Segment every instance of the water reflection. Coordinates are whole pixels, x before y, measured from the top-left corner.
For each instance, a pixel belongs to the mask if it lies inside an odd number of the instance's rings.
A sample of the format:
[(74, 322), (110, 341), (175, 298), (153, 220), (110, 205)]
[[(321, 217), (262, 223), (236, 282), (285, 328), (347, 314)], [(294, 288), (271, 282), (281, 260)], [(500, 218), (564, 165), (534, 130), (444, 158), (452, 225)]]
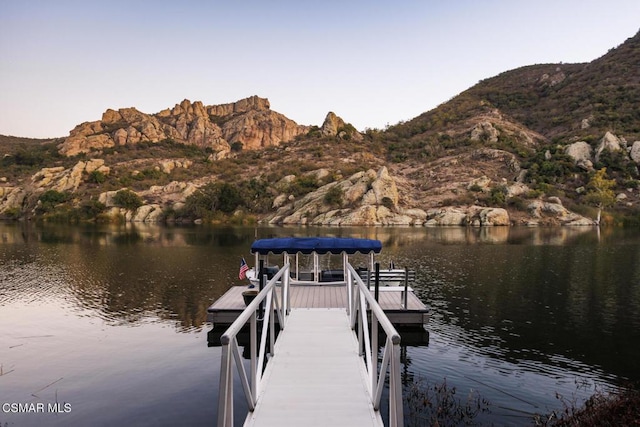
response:
[(0, 225), (0, 243), (11, 244), (34, 242), (53, 244), (73, 244), (88, 243), (102, 245), (156, 245), (165, 247), (214, 245), (221, 247), (236, 247), (244, 244), (248, 248), (255, 238), (265, 238), (291, 235), (300, 237), (321, 235), (341, 237), (351, 236), (381, 240), (385, 248), (400, 247), (412, 242), (426, 242), (442, 244), (499, 244), (560, 245), (578, 243), (591, 243), (602, 240), (604, 242), (620, 238), (621, 232), (615, 229), (607, 229), (600, 234), (596, 228), (588, 227), (422, 227), (346, 227), (334, 228), (310, 227), (263, 227), (255, 229), (224, 227), (219, 228), (203, 227), (164, 227), (146, 224), (134, 224), (87, 226), (44, 225), (18, 224), (5, 223)]
[[(373, 238), (383, 241), (382, 264), (390, 261), (417, 270), (416, 292), (432, 309), (428, 346), (409, 345), (402, 349), (406, 381), (423, 376), (438, 381), (445, 377), (460, 388), (482, 388), (494, 403), (530, 412), (538, 409), (507, 396), (505, 392), (541, 407), (552, 403), (555, 390), (573, 391), (576, 376), (613, 383), (640, 380), (640, 367), (637, 362), (640, 339), (640, 233), (623, 229), (565, 228), (357, 228), (277, 228), (160, 227), (144, 225), (71, 227), (54, 225), (0, 224), (0, 336), (22, 351), (29, 347), (47, 349), (45, 344), (20, 338), (34, 335), (32, 318), (46, 319), (45, 333), (65, 338), (49, 361), (66, 367), (78, 360), (68, 353), (83, 349), (79, 354), (92, 360), (104, 357), (104, 352), (92, 353), (85, 340), (108, 353), (122, 350), (100, 344), (101, 337), (118, 331), (154, 328), (149, 337), (131, 332), (121, 333), (141, 341), (124, 341), (122, 345), (155, 354), (174, 351), (154, 344), (158, 330), (168, 327), (186, 338), (206, 330), (206, 308), (232, 285), (241, 283), (237, 278), (239, 258), (247, 256), (254, 237), (334, 235)], [(0, 363), (9, 366), (6, 348), (0, 350)], [(165, 370), (170, 363), (184, 363), (177, 357), (159, 365)], [(42, 373), (34, 356), (34, 378)], [(122, 371), (136, 371), (141, 367), (128, 365)], [(1, 388), (11, 377), (0, 375)]]

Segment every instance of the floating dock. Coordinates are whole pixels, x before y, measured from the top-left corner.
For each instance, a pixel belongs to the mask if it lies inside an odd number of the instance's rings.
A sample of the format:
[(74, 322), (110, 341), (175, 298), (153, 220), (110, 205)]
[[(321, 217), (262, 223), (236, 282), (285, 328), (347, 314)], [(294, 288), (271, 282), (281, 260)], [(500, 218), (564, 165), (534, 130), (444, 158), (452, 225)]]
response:
[[(402, 328), (407, 327), (418, 327), (428, 324), (430, 311), (420, 299), (409, 289), (407, 296), (407, 308), (404, 307), (404, 289), (400, 287), (380, 287), (378, 303), (394, 326)], [(291, 294), (290, 298), (291, 308), (343, 308), (348, 306), (346, 285), (297, 285), (289, 287)], [(214, 326), (231, 324), (246, 307), (242, 295), (244, 291), (248, 290), (248, 286), (233, 286), (208, 308), (208, 319)], [(374, 295), (375, 291), (371, 289), (371, 294)]]

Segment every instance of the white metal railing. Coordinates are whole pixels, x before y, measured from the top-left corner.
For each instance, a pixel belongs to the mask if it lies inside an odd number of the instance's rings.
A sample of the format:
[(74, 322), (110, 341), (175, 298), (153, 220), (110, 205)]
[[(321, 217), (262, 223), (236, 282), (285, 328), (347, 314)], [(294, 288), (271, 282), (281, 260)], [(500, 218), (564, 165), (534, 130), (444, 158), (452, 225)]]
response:
[[(389, 427), (403, 427), (403, 412), (400, 355), (400, 336), (382, 309), (372, 295), (369, 288), (352, 266), (348, 264), (347, 284), (348, 306), (347, 311), (350, 316), (351, 328), (357, 331), (359, 350), (364, 357), (365, 367), (369, 376), (367, 384), (372, 403), (375, 410), (379, 410), (382, 393), (388, 368), (389, 374)], [(379, 375), (377, 363), (379, 326), (381, 326), (386, 335)], [(367, 317), (367, 305), (371, 314), (371, 330)]]
[[(285, 329), (286, 319), (290, 310), (289, 303), (289, 275), (290, 264), (286, 263), (273, 278), (269, 280), (255, 298), (225, 332), (221, 337), (222, 350), (218, 410), (218, 427), (230, 427), (234, 426), (233, 395), (233, 361), (235, 363), (250, 411), (254, 411), (260, 389), (267, 344), (267, 331), (269, 338), (269, 355), (274, 356), (275, 340), (275, 312), (277, 316), (281, 330)], [(250, 324), (250, 384), (243, 364), (237, 341), (237, 335), (248, 320)], [(263, 326), (259, 344), (259, 351), (256, 351), (257, 335), (257, 312), (260, 305), (264, 301), (264, 309)], [(276, 284), (278, 280), (282, 282), (280, 297), (278, 299)]]

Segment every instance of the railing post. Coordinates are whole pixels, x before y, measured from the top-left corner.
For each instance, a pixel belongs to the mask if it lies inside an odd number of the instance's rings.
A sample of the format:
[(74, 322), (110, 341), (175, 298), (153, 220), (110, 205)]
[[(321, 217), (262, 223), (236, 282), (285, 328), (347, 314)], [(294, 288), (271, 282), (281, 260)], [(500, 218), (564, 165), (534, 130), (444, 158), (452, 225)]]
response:
[(380, 301), (379, 300), (379, 288), (380, 270), (380, 266), (379, 262), (375, 262), (375, 277), (374, 284), (375, 288), (374, 297), (376, 302)]
[(409, 275), (409, 271), (407, 267), (405, 267), (405, 276), (404, 287), (403, 302), (403, 306), (406, 311), (408, 309), (407, 305), (408, 297), (408, 289)]
[(251, 380), (251, 389), (252, 399), (254, 406), (257, 402), (258, 388), (258, 384), (260, 376), (258, 373), (257, 360), (257, 348), (258, 344), (257, 339), (257, 315), (255, 311), (251, 314), (250, 325), (250, 358)]
[(350, 320), (351, 318), (351, 304), (352, 282), (352, 274), (351, 272), (348, 268), (345, 274), (346, 279), (347, 301), (346, 307), (347, 317), (348, 315)]
[(220, 382), (219, 393), (218, 416), (218, 426), (227, 427), (233, 426), (233, 381), (231, 365), (231, 361), (232, 357), (231, 352), (231, 348), (229, 343), (223, 343), (221, 349), (221, 363)]
[[(271, 311), (269, 314), (269, 324), (270, 346), (270, 353), (272, 357), (275, 353), (275, 318), (277, 314), (274, 314), (273, 312), (276, 305), (275, 303), (277, 296), (277, 290), (273, 290), (271, 297), (271, 303), (267, 305)], [(263, 327), (267, 327), (264, 324)]]
[(390, 400), (389, 404), (390, 408), (390, 427), (396, 427), (403, 426), (403, 412), (402, 391), (401, 376), (400, 345), (399, 341), (393, 343), (393, 351), (390, 369), (390, 387), (389, 396)]
[[(260, 260), (259, 267), (259, 293), (260, 291), (261, 293), (265, 286), (266, 280), (266, 276), (264, 273), (264, 260)], [(264, 305), (263, 301), (261, 301), (259, 307), (259, 316), (258, 316), (261, 320), (263, 317), (263, 311)]]
[[(286, 271), (282, 281), (283, 293), (282, 303), (283, 305), (283, 320), (290, 312), (290, 305), (291, 307), (290, 298), (290, 264), (288, 261)], [(284, 329), (285, 324), (281, 324), (281, 329)]]
[(372, 361), (370, 369), (371, 371), (370, 378), (371, 376), (371, 383), (372, 397), (376, 389), (377, 378), (378, 352), (378, 320), (376, 315), (372, 311), (371, 316), (371, 357)]

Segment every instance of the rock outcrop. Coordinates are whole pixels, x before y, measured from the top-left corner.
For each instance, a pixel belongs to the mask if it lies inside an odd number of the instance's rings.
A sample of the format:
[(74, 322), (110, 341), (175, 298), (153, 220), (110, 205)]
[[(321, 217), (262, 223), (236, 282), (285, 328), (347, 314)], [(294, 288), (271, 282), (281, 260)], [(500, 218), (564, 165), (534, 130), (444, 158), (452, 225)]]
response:
[[(280, 144), (308, 131), (308, 127), (299, 125), (282, 115), (270, 110), (269, 100), (255, 96), (233, 103), (214, 106), (204, 106), (200, 100), (192, 103), (188, 100), (184, 100), (171, 109), (166, 109), (156, 114), (143, 113), (134, 108), (124, 108), (117, 110), (107, 109), (99, 121), (81, 123), (72, 130), (69, 136), (58, 147), (61, 154), (68, 156), (97, 152), (109, 148), (146, 142), (155, 143), (165, 140), (207, 148), (217, 153), (217, 158), (225, 157), (233, 148), (254, 149)], [(242, 145), (236, 147), (236, 142)]]
[[(414, 219), (408, 216), (400, 217), (400, 212), (395, 212), (398, 201), (398, 193), (395, 182), (388, 172), (387, 168), (383, 167), (377, 172), (371, 170), (364, 172), (359, 172), (344, 180), (327, 184), (297, 200), (287, 203), (291, 199), (286, 195), (279, 196), (279, 203), (283, 203), (274, 214), (269, 217), (268, 221), (273, 224), (307, 224), (330, 225), (377, 225), (406, 224), (413, 223)], [(341, 201), (337, 203), (328, 202), (329, 191), (339, 193)]]
[(541, 200), (535, 200), (528, 205), (528, 210), (533, 219), (528, 222), (527, 225), (538, 225), (542, 219), (546, 219), (545, 223), (550, 223), (559, 225), (576, 226), (591, 226), (596, 225), (595, 221), (581, 216), (566, 209), (557, 197), (552, 197), (545, 201)]
[(19, 187), (8, 187), (0, 187), (0, 214), (6, 214), (13, 211), (17, 214), (21, 211), (26, 195), (26, 191)]
[(424, 225), (429, 226), (507, 226), (512, 224), (508, 212), (502, 208), (491, 208), (476, 206), (470, 206), (466, 207), (450, 207), (427, 210), (427, 219)]
[(110, 168), (104, 165), (104, 159), (93, 159), (86, 161), (79, 161), (76, 165), (69, 169), (62, 167), (44, 168), (32, 176), (31, 180), (32, 186), (36, 189), (41, 189), (45, 190), (50, 189), (62, 192), (72, 192), (76, 191), (82, 182), (86, 180), (91, 173), (95, 172), (99, 172), (107, 176), (110, 172)]
[(482, 141), (487, 142), (494, 143), (498, 141), (499, 132), (493, 125), (490, 121), (484, 120), (475, 125), (471, 131), (470, 136), (471, 141)]
[(355, 140), (359, 141), (363, 139), (363, 135), (356, 131), (354, 127), (347, 123), (333, 112), (329, 112), (326, 117), (320, 129), (321, 133), (326, 136), (336, 136), (345, 139), (353, 138)]
[(233, 147), (237, 144), (241, 144), (241, 148), (247, 150), (253, 150), (278, 145), (282, 142), (292, 141), (295, 137), (308, 131), (308, 127), (298, 125), (293, 121), (283, 115), (270, 110), (253, 110), (238, 115), (231, 118), (223, 124), (221, 130), (224, 140)]
[[(424, 207), (417, 205), (410, 206), (406, 194), (401, 194), (396, 180), (385, 166), (376, 171), (372, 170), (356, 173), (345, 179), (326, 184), (316, 190), (297, 199), (291, 195), (283, 193), (276, 197), (273, 206), (276, 212), (265, 219), (271, 224), (344, 226), (348, 225), (369, 226), (389, 225), (422, 226), (468, 226), (475, 227), (498, 226), (508, 226), (516, 223), (521, 224), (595, 225), (593, 221), (576, 214), (564, 208), (558, 198), (550, 198), (546, 201), (536, 200), (529, 204), (527, 220), (520, 218), (511, 218), (509, 212), (503, 208), (472, 205), (462, 206)], [(528, 193), (530, 189), (525, 184), (515, 183), (509, 186), (505, 186), (507, 197), (517, 197)], [(485, 183), (488, 189), (490, 182), (485, 176), (470, 185), (475, 189)], [(286, 189), (286, 182), (291, 182), (295, 177), (282, 179), (280, 186)], [(340, 194), (340, 199), (338, 203), (330, 195)]]

